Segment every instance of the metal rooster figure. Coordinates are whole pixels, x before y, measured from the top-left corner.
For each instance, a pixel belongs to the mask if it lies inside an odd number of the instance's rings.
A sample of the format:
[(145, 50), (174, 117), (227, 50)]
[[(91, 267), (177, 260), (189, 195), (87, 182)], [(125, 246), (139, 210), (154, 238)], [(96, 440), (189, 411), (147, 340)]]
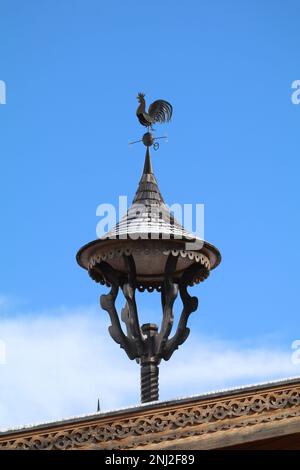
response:
[(149, 108), (147, 113), (146, 110), (145, 94), (139, 92), (137, 97), (139, 105), (136, 113), (139, 121), (142, 125), (149, 128), (153, 130), (152, 126), (155, 122), (159, 123), (163, 123), (168, 122), (171, 120), (173, 110), (172, 105), (168, 102), (164, 100), (157, 100), (152, 103)]
[(130, 143), (133, 144), (140, 142), (143, 142), (145, 146), (149, 147), (152, 145), (156, 151), (159, 147), (159, 143), (154, 141), (160, 139), (166, 139), (166, 136), (160, 137), (154, 137), (150, 131), (154, 131), (153, 124), (158, 123), (165, 123), (170, 121), (172, 117), (173, 109), (172, 105), (168, 102), (162, 99), (154, 101), (149, 107), (147, 112), (146, 109), (145, 93), (138, 93), (137, 100), (138, 98), (139, 104), (136, 113), (138, 119), (140, 124), (148, 128), (148, 132), (144, 134), (143, 139), (136, 141)]

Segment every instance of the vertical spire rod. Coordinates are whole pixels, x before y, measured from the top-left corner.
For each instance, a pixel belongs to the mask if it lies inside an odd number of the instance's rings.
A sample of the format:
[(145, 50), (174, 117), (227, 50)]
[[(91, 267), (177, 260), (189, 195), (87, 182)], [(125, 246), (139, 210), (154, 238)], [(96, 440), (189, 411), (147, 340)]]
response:
[(146, 174), (153, 174), (153, 172), (151, 160), (149, 146), (147, 146), (146, 151), (145, 161), (144, 166), (143, 173)]

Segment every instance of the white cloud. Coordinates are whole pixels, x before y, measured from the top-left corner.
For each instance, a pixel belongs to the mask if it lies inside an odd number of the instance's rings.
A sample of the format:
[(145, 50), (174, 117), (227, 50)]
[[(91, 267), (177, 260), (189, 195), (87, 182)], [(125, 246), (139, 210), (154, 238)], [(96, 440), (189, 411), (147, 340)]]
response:
[[(119, 348), (110, 337), (107, 330), (109, 323), (106, 313), (94, 308), (85, 307), (76, 309), (59, 309), (55, 311), (36, 314), (19, 314), (9, 318), (5, 316), (0, 319), (0, 340), (5, 341), (6, 363), (0, 366), (0, 428), (61, 418), (95, 411), (98, 396), (102, 411), (139, 403), (139, 368), (135, 361), (129, 361), (124, 351)], [(170, 399), (243, 384), (269, 380), (299, 374), (300, 366), (292, 363), (290, 350), (284, 351), (267, 346), (248, 349), (242, 345), (205, 338), (193, 334), (181, 348), (174, 355), (169, 362), (161, 364), (160, 393), (161, 399)]]

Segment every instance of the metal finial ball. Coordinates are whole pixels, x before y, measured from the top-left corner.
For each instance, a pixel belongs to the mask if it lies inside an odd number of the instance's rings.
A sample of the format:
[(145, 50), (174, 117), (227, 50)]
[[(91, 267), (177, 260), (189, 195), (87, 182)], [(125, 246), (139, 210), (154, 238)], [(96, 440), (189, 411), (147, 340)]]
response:
[(144, 134), (142, 140), (144, 145), (148, 147), (152, 146), (154, 142), (155, 139), (153, 135), (149, 132), (148, 132)]

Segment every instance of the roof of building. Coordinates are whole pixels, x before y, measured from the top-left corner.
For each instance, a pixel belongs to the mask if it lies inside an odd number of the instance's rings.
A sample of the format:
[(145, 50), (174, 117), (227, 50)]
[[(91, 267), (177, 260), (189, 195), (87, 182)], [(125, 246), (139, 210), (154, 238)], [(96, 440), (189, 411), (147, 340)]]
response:
[(103, 413), (96, 413), (55, 421), (5, 430), (0, 433), (0, 449), (17, 448), (42, 449), (71, 449), (75, 448), (100, 449), (197, 449), (220, 448), (239, 445), (287, 435), (300, 433), (300, 376), (287, 379), (241, 387), (173, 400), (155, 402)]

